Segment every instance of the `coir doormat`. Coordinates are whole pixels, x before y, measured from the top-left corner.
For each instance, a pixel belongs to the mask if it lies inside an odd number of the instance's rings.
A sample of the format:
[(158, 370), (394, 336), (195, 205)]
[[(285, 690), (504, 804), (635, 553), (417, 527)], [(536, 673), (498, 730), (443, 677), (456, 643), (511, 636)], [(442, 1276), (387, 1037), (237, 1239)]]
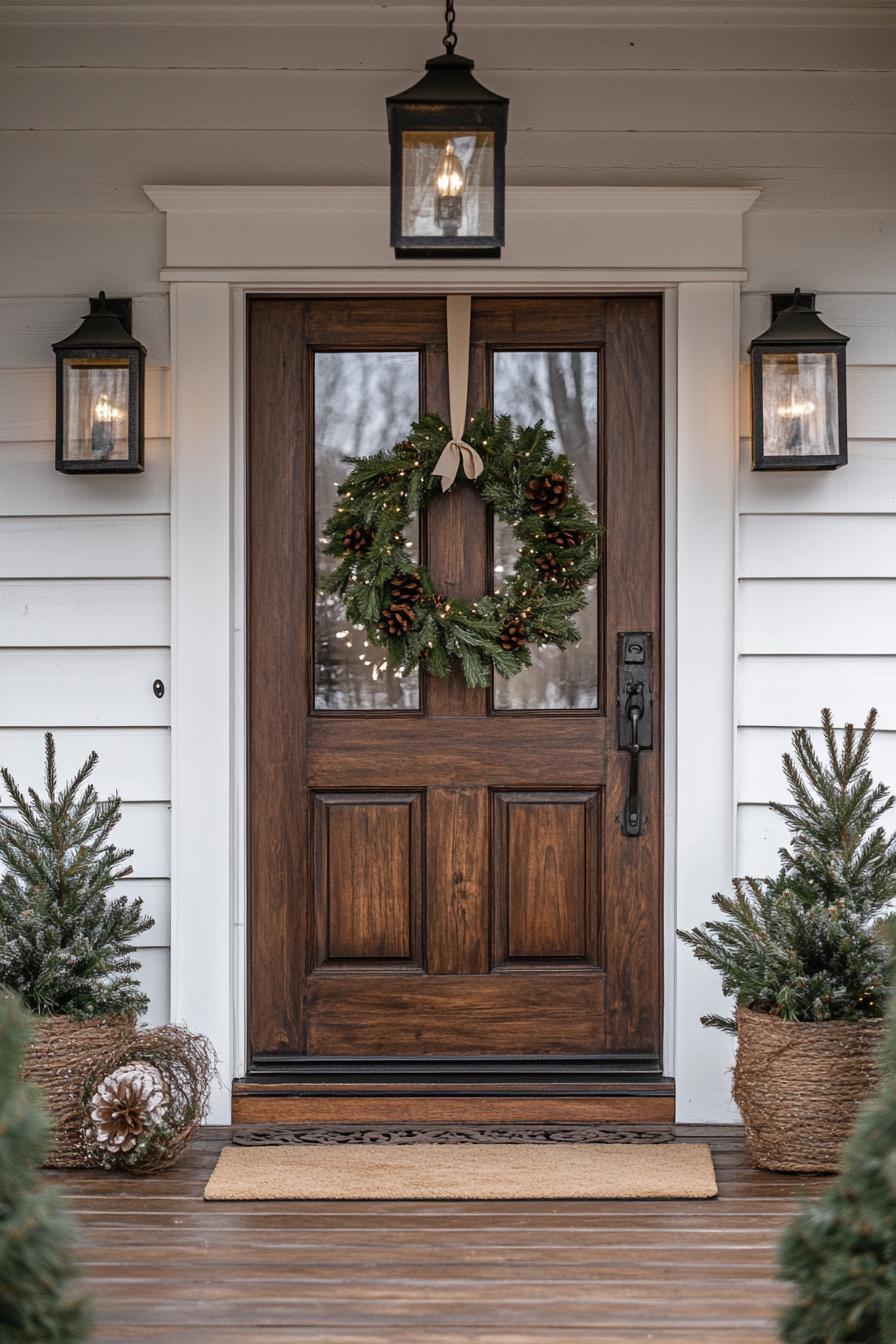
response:
[(223, 1150), (205, 1190), (205, 1199), (215, 1201), (268, 1200), (522, 1200), (557, 1199), (706, 1199), (718, 1193), (709, 1145), (676, 1143), (616, 1145), (589, 1144), (423, 1145), (301, 1145), (262, 1147), (230, 1146)]

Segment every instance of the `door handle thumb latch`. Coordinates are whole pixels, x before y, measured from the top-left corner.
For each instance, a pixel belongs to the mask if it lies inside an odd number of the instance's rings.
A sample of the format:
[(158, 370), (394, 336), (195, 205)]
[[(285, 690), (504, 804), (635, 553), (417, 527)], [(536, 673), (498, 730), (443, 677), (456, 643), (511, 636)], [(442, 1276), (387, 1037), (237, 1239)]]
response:
[(629, 772), (627, 793), (623, 809), (618, 818), (623, 834), (634, 838), (642, 833), (645, 821), (639, 783), (640, 753), (653, 747), (652, 684), (652, 636), (648, 633), (620, 633), (618, 644), (618, 747), (629, 754)]

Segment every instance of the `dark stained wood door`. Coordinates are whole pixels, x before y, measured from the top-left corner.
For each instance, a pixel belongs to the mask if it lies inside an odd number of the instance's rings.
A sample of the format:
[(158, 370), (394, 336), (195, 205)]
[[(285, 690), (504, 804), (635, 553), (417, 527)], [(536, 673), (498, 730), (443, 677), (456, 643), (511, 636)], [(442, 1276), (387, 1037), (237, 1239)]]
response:
[[(356, 1077), (362, 1065), (387, 1090), (392, 1078), (430, 1084), (451, 1067), (494, 1088), (567, 1071), (581, 1083), (607, 1069), (659, 1069), (661, 1033), (661, 566), (660, 299), (658, 297), (473, 298), (469, 409), (490, 405), (526, 424), (543, 415), (575, 462), (579, 491), (595, 501), (604, 531), (601, 569), (574, 653), (544, 657), (532, 672), (487, 691), (467, 689), (461, 678), (395, 677), (362, 632), (349, 626), (339, 604), (315, 592), (323, 564), (317, 542), (347, 453), (365, 453), (398, 440), (419, 411), (447, 412), (445, 299), (252, 298), (249, 313), (249, 997), (250, 1075)], [(463, 482), (429, 508), (416, 545), (443, 592), (475, 599), (513, 562), (512, 550), (473, 487)], [(652, 631), (654, 744), (639, 765), (645, 824), (639, 837), (625, 836), (618, 820), (627, 794), (629, 758), (619, 747), (616, 710), (618, 634)]]

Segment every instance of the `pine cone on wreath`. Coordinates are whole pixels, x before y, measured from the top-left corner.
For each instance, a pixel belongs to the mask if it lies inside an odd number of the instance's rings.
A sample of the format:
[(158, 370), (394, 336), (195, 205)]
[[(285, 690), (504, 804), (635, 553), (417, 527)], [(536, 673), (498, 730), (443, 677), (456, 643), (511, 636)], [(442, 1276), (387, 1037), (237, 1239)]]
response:
[(382, 611), (378, 629), (392, 637), (397, 637), (407, 633), (415, 618), (414, 608), (406, 603), (392, 603)]
[(534, 563), (537, 568), (546, 579), (557, 578), (560, 573), (560, 563), (555, 555), (548, 553), (536, 555)]
[(424, 587), (416, 574), (405, 574), (393, 577), (390, 582), (392, 604), (413, 604), (420, 601), (424, 595)]
[(566, 478), (557, 472), (542, 476), (531, 478), (527, 484), (525, 492), (528, 503), (533, 512), (540, 516), (551, 518), (562, 508), (567, 498), (568, 486)]
[(135, 1062), (116, 1069), (99, 1083), (89, 1103), (90, 1118), (94, 1123), (97, 1145), (111, 1155), (131, 1151), (147, 1128), (164, 1117), (168, 1103), (168, 1097), (162, 1077), (158, 1069), (149, 1063)]
[(525, 624), (521, 618), (515, 616), (506, 623), (499, 636), (499, 642), (504, 650), (510, 652), (524, 648), (527, 642), (527, 632)]
[(343, 539), (344, 550), (357, 554), (361, 554), (369, 548), (373, 539), (372, 531), (368, 528), (363, 526), (351, 526), (345, 533)]
[(582, 535), (569, 529), (556, 529), (545, 533), (545, 540), (550, 544), (560, 549), (572, 548), (582, 544), (583, 540)]

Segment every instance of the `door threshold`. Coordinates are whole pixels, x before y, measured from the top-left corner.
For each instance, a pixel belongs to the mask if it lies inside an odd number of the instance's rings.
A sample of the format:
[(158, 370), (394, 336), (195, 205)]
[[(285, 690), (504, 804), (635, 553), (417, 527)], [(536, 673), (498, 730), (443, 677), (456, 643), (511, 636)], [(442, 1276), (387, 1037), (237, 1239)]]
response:
[(233, 1081), (232, 1123), (309, 1124), (447, 1123), (454, 1124), (673, 1123), (675, 1116), (675, 1081), (658, 1073), (616, 1072), (588, 1078), (539, 1077), (520, 1069), (515, 1079), (477, 1077), (430, 1079), (322, 1079), (319, 1074), (312, 1079), (303, 1072), (254, 1073)]

